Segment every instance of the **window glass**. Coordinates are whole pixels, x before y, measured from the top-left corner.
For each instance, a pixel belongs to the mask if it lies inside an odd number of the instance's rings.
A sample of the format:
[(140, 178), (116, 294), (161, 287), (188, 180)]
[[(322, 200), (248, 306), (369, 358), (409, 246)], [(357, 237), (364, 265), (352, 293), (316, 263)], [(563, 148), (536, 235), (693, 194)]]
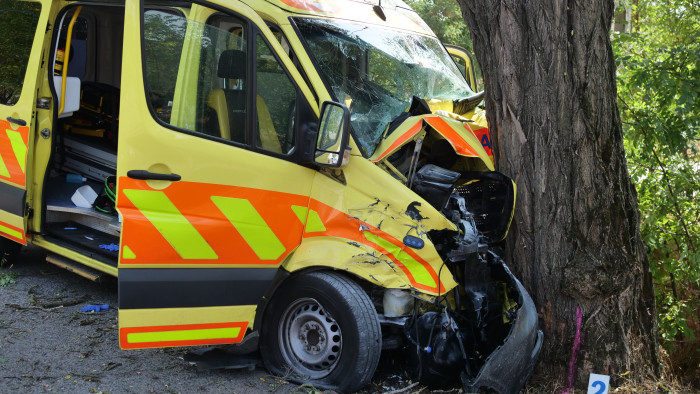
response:
[(294, 125), (296, 110), (296, 99), (297, 95), (295, 86), (272, 53), (272, 51), (262, 38), (258, 34), (257, 39), (256, 77), (257, 97), (256, 101), (257, 109), (256, 145), (264, 149), (278, 153), (289, 153), (294, 145)]
[(340, 20), (294, 19), (303, 40), (306, 44), (319, 72), (338, 101), (344, 102), (350, 110), (353, 135), (364, 155), (370, 157), (382, 141), (387, 126), (410, 106), (414, 96), (430, 101), (435, 100), (443, 102), (458, 100), (474, 94), (440, 42), (435, 38), (392, 29), (376, 28), (369, 29), (364, 25)]
[(188, 19), (181, 15), (161, 10), (148, 10), (144, 16), (144, 52), (146, 75), (146, 88), (152, 107), (161, 121), (177, 127), (237, 142), (246, 142), (246, 73), (246, 55), (245, 24), (238, 18), (216, 14), (209, 18), (206, 24)]
[(214, 14), (207, 22), (204, 28), (200, 61), (199, 92), (198, 102), (202, 110), (201, 115), (203, 122), (203, 132), (215, 136), (243, 143), (247, 143), (247, 108), (248, 104), (247, 87), (248, 83), (247, 56), (247, 45), (244, 21), (228, 15)]
[(144, 58), (149, 98), (158, 118), (169, 124), (179, 63), (186, 27), (186, 23), (181, 15), (174, 12), (159, 10), (147, 10), (144, 16), (144, 41), (145, 45)]
[[(227, 140), (250, 145), (279, 154), (289, 154), (295, 145), (295, 124), (297, 89), (262, 36), (257, 34), (252, 43), (248, 43), (248, 23), (241, 18), (221, 13), (213, 13), (205, 23), (192, 20), (178, 13), (160, 9), (146, 11), (144, 17), (144, 56), (147, 95), (155, 115), (160, 121), (175, 127)], [(189, 15), (201, 15), (203, 12), (194, 12), (195, 5)], [(249, 46), (256, 51), (254, 57), (249, 54)]]
[(459, 69), (462, 75), (466, 78), (466, 64), (465, 60), (461, 57), (456, 55), (451, 55), (452, 58), (458, 66)]
[(29, 58), (36, 29), (41, 10), (40, 3), (26, 1), (6, 0), (0, 0), (0, 48), (2, 48), (2, 56), (0, 56), (0, 104), (7, 105), (13, 105), (19, 100), (27, 68), (27, 63)]

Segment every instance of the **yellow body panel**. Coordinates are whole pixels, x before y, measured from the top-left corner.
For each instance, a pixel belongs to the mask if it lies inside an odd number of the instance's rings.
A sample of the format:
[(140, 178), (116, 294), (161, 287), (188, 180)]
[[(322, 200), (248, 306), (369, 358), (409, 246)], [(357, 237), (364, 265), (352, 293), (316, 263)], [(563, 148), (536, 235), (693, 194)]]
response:
[(468, 119), (472, 121), (471, 125), (475, 125), (478, 127), (473, 127), (474, 129), (479, 128), (488, 128), (488, 125), (485, 110), (479, 107), (475, 107), (474, 109), (462, 115), (463, 117)]
[[(373, 248), (363, 244), (355, 243), (346, 239), (334, 237), (313, 237), (305, 240), (292, 257), (284, 266), (290, 273), (313, 267), (324, 267), (335, 270), (342, 270), (376, 285), (387, 288), (408, 289), (436, 296), (437, 292), (431, 292), (416, 289), (407, 276), (397, 265), (402, 264), (378, 252)], [(440, 273), (440, 280), (442, 284), (441, 290), (443, 294), (457, 286), (448, 269), (443, 269)]]
[[(0, 162), (0, 187), (7, 189), (23, 190), (27, 192), (25, 197), (27, 202), (31, 201), (31, 194), (35, 188), (32, 182), (35, 171), (33, 164), (35, 157), (34, 147), (35, 131), (38, 122), (34, 115), (37, 88), (41, 85), (41, 67), (44, 44), (50, 35), (46, 33), (45, 27), (49, 21), (51, 10), (52, 2), (47, 0), (35, 2), (40, 6), (36, 30), (27, 62), (20, 95), (16, 102), (11, 105), (0, 104), (0, 116), (1, 121), (0, 142), (1, 147)], [(25, 212), (13, 212), (0, 209), (0, 236), (25, 244), (27, 243), (28, 219)], [(25, 126), (10, 120), (25, 121)]]
[[(343, 172), (346, 181), (345, 185), (330, 176), (320, 174), (316, 176), (311, 194), (311, 198), (331, 207), (355, 220), (348, 231), (342, 233), (343, 237), (325, 238), (319, 239), (305, 237), (300, 246), (284, 267), (292, 271), (317, 265), (332, 267), (353, 273), (373, 283), (386, 287), (398, 287), (409, 286), (411, 282), (406, 273), (399, 269), (386, 269), (396, 262), (391, 258), (386, 258), (380, 250), (373, 246), (361, 243), (366, 240), (377, 245), (362, 234), (366, 225), (375, 228), (401, 242), (406, 235), (417, 236), (425, 241), (424, 249), (412, 250), (436, 274), (443, 263), (427, 236), (427, 231), (435, 229), (456, 229), (455, 225), (403, 184), (369, 161), (361, 158), (353, 158)], [(456, 285), (447, 269), (442, 269), (443, 293)], [(418, 202), (417, 209), (421, 218), (417, 220), (410, 217), (407, 212), (412, 202)], [(438, 294), (438, 288), (423, 290), (433, 294)], [(372, 263), (364, 265), (357, 262), (370, 260)], [(363, 253), (374, 257), (357, 257)], [(340, 250), (335, 249), (342, 246)]]
[(23, 228), (24, 224), (24, 218), (16, 215), (14, 215), (5, 211), (0, 210), (0, 222), (9, 224), (10, 225), (14, 227), (21, 228)]

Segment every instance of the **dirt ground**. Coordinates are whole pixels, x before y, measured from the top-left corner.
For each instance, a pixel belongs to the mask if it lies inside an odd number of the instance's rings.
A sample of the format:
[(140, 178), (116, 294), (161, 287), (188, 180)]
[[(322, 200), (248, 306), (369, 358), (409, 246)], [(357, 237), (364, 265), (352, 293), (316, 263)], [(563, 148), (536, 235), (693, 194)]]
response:
[[(40, 248), (30, 247), (24, 249), (17, 263), (0, 267), (0, 393), (29, 393), (48, 392), (77, 393), (100, 392), (123, 393), (178, 393), (199, 392), (222, 393), (309, 393), (318, 392), (314, 387), (300, 386), (271, 375), (261, 366), (254, 369), (224, 369), (200, 370), (185, 359), (188, 352), (201, 348), (178, 348), (147, 350), (121, 350), (118, 345), (117, 300), (117, 280), (95, 283), (46, 262), (44, 253)], [(366, 392), (416, 392), (422, 389), (409, 381), (401, 370), (394, 371), (390, 361), (383, 359), (373, 382)], [(85, 305), (109, 305), (109, 310), (96, 313), (84, 313), (79, 311)]]
[[(35, 247), (24, 248), (18, 262), (0, 268), (0, 394), (57, 392), (62, 393), (188, 393), (196, 392), (217, 393), (319, 393), (315, 387), (297, 385), (271, 375), (261, 365), (254, 369), (217, 369), (201, 370), (188, 360), (192, 353), (207, 350), (202, 348), (178, 348), (122, 351), (118, 346), (117, 298), (117, 284), (115, 279), (102, 283), (95, 283), (46, 262), (44, 251)], [(430, 393), (428, 389), (417, 385), (407, 377), (404, 353), (384, 352), (372, 382), (362, 393)], [(612, 392), (666, 392), (658, 387), (674, 387), (673, 392), (697, 392), (684, 386), (655, 382), (647, 382), (618, 388)], [(540, 382), (533, 378), (524, 393), (554, 392), (552, 381)], [(83, 313), (79, 311), (85, 305), (109, 305), (109, 310), (96, 313)], [(457, 387), (452, 390), (441, 390), (440, 393), (457, 393), (462, 391)]]

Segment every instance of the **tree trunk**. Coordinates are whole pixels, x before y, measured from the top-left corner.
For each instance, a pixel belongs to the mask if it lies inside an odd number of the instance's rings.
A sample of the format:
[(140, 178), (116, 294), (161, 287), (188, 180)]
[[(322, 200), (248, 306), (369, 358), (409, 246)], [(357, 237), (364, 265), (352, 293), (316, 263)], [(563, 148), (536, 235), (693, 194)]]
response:
[(612, 0), (573, 1), (513, 0), (458, 0), (471, 33), (475, 51), (485, 78), (487, 113), (497, 169), (516, 180), (518, 189), (516, 212), (506, 246), (506, 259), (531, 293), (538, 308), (545, 339), (538, 372), (550, 376), (566, 387), (585, 387), (590, 373), (611, 374), (611, 383), (619, 384), (619, 375), (630, 370), (637, 377), (658, 373), (657, 324), (650, 270), (640, 233), (636, 194), (628, 174), (623, 144), (623, 134), (616, 98), (615, 65), (609, 36), (614, 7)]

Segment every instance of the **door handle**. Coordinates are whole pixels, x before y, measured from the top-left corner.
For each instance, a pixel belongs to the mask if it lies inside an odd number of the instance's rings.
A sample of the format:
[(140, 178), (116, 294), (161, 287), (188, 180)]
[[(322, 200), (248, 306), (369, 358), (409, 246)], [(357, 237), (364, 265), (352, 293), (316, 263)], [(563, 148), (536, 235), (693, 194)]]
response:
[(26, 126), (26, 121), (22, 119), (14, 118), (9, 116), (5, 119), (10, 122), (17, 124), (21, 126)]
[(170, 174), (155, 173), (144, 170), (131, 170), (126, 173), (129, 178), (141, 180), (159, 180), (176, 182), (181, 180), (181, 175), (172, 173)]

